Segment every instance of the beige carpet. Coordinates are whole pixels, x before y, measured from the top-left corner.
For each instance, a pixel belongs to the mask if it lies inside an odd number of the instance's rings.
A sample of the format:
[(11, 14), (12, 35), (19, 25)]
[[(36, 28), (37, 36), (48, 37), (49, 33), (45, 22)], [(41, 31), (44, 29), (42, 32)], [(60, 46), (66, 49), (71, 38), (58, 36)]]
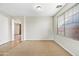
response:
[(62, 48), (55, 42), (52, 40), (27, 40), (25, 41), (24, 41), (14, 48), (10, 50), (6, 53), (3, 55), (12, 56), (71, 56), (71, 54), (70, 54)]

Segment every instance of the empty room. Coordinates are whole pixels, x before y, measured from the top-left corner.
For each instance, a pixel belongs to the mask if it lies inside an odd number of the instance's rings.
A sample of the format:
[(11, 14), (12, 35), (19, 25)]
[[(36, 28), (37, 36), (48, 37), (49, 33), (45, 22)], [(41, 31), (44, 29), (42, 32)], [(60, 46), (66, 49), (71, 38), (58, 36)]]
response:
[(79, 3), (0, 3), (0, 56), (79, 56), (79, 27), (78, 29), (79, 25)]

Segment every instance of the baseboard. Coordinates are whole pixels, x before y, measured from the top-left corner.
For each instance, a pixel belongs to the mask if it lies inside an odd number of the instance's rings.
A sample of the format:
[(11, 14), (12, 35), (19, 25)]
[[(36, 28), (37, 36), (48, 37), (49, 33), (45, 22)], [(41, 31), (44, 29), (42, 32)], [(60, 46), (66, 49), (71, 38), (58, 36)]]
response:
[(0, 44), (0, 46), (1, 46), (9, 42), (10, 42), (12, 41), (7, 41), (7, 42)]
[(60, 43), (58, 42), (59, 41), (53, 40), (57, 43), (64, 49), (73, 56), (77, 56), (76, 55), (66, 48)]
[(53, 39), (25, 39), (22, 41), (27, 40), (55, 40)]

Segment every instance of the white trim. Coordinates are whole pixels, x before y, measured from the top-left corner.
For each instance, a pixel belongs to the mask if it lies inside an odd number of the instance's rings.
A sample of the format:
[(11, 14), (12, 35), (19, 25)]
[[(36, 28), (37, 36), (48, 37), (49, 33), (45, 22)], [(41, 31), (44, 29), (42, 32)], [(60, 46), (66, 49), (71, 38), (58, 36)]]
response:
[(55, 40), (53, 39), (23, 39), (26, 40)]
[(76, 55), (66, 48), (60, 43), (58, 42), (59, 41), (53, 40), (57, 43), (68, 52), (71, 54), (71, 55), (76, 56)]

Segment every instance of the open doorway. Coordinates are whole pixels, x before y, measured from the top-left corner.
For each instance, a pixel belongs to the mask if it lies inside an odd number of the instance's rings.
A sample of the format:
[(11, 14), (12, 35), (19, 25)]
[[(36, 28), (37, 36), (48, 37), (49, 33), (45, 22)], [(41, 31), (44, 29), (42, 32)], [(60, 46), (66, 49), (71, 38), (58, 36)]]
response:
[(12, 21), (12, 47), (14, 47), (18, 45), (20, 42), (21, 44), (22, 38), (22, 24), (17, 21), (16, 22), (13, 18)]
[(14, 23), (14, 41), (18, 42), (17, 43), (21, 42), (21, 24), (17, 23)]

